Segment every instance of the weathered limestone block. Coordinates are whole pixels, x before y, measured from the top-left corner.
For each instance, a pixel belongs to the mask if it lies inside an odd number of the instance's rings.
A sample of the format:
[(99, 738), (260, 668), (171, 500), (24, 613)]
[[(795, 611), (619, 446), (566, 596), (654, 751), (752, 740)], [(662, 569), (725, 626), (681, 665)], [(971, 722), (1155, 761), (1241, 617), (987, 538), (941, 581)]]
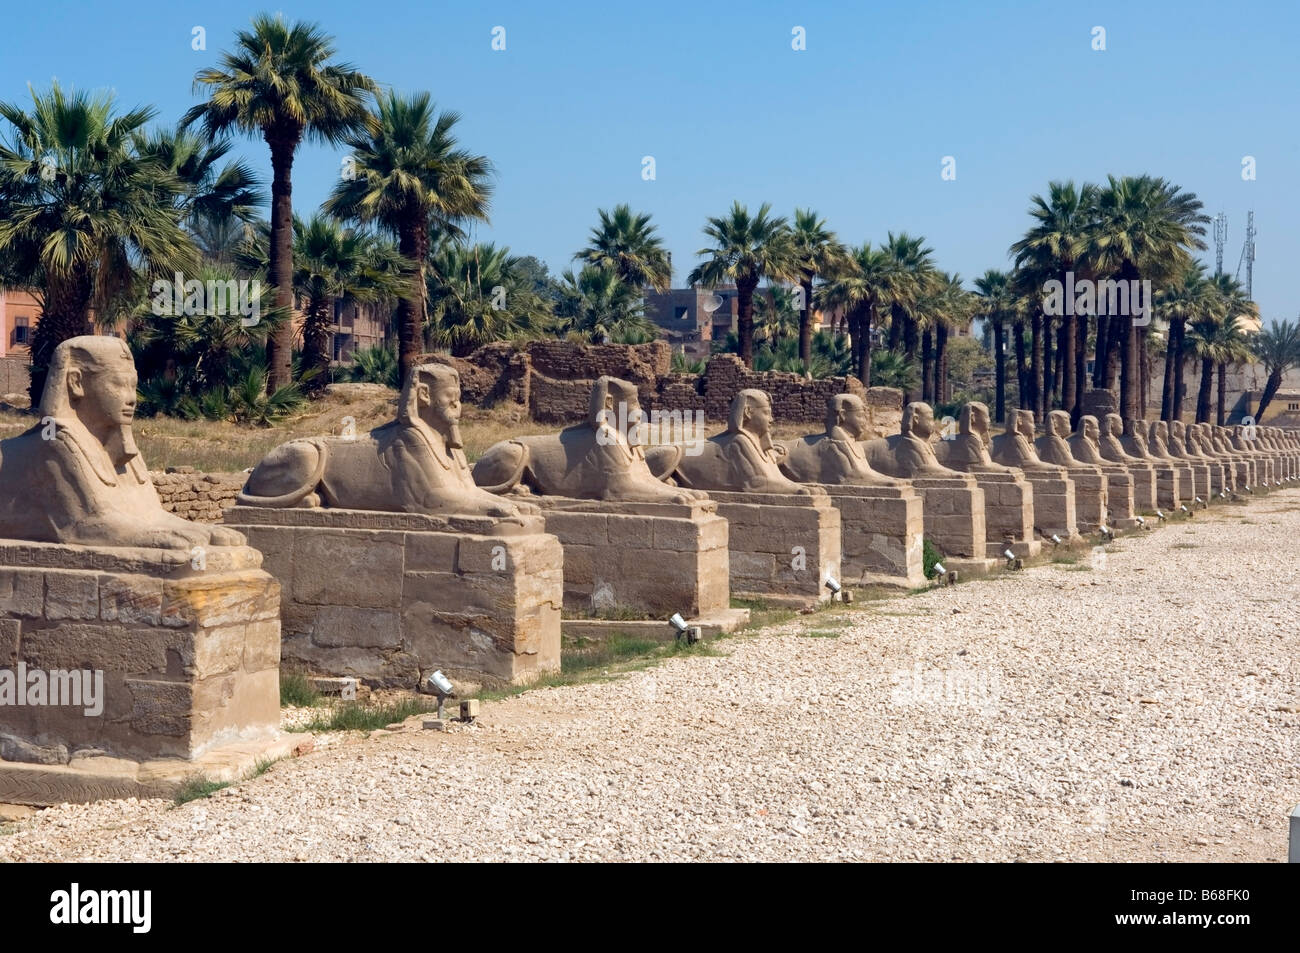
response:
[(1165, 430), (1167, 444), (1170, 454), (1177, 459), (1185, 461), (1200, 473), (1204, 473), (1204, 479), (1198, 489), (1204, 491), (1199, 494), (1205, 502), (1225, 489), (1225, 476), (1221, 463), (1198, 453), (1194, 447), (1187, 442), (1185, 425), (1180, 421), (1166, 422)]
[[(0, 801), (31, 803), (167, 794), (187, 776), (240, 763), (250, 769), (257, 757), (278, 757), (304, 742), (302, 736), (282, 736), (279, 731), (280, 585), (262, 569), (255, 549), (229, 547), (191, 558), (159, 550), (70, 547), (57, 544), (2, 541), (0, 553)], [(40, 703), (32, 704), (36, 685), (46, 686)], [(79, 559), (83, 569), (64, 568)]]
[(710, 491), (710, 497), (718, 503), (718, 513), (727, 520), (729, 537), (729, 572), (732, 595), (780, 604), (807, 605), (831, 599), (831, 593), (825, 584), (828, 577), (839, 578), (842, 563), (841, 516), (830, 497), (815, 487), (808, 487), (809, 495)]
[(1154, 512), (1157, 506), (1157, 476), (1155, 468), (1150, 461), (1126, 452), (1122, 440), (1124, 431), (1123, 418), (1113, 412), (1100, 420), (1097, 444), (1100, 457), (1104, 465), (1124, 467), (1133, 480), (1133, 516)]
[(991, 455), (993, 460), (1002, 465), (1019, 469), (1034, 487), (1034, 517), (1036, 530), (1044, 537), (1058, 536), (1063, 542), (1076, 542), (1080, 540), (1076, 518), (1075, 485), (1068, 471), (1064, 468), (1041, 460), (1033, 443), (1035, 429), (1033, 412), (1026, 410), (1016, 410), (1012, 416), (1007, 432), (992, 439)]
[(1147, 444), (1150, 454), (1155, 458), (1178, 468), (1184, 495), (1189, 502), (1199, 496), (1206, 500), (1210, 491), (1209, 480), (1209, 466), (1192, 460), (1178, 457), (1173, 454), (1168, 443), (1168, 424), (1164, 421), (1153, 421), (1147, 423)]
[(525, 683), (560, 667), (560, 624), (565, 556), (558, 540), (546, 532), (538, 515), (503, 520), (482, 516), (438, 515), (317, 508), (295, 509), (237, 506), (226, 513), (227, 523), (240, 528), (265, 555), (266, 568), (281, 582), (284, 594), (284, 657), (317, 674), (358, 677), (377, 687), (417, 687), (433, 670), (500, 683)]
[(937, 459), (946, 468), (970, 474), (984, 493), (985, 528), (990, 552), (998, 556), (1008, 549), (1016, 556), (1022, 558), (1036, 556), (1041, 552), (1041, 542), (1034, 538), (1034, 514), (1033, 487), (1020, 469), (995, 463), (990, 456), (990, 416), (987, 406), (979, 402), (969, 402), (961, 409), (957, 433), (944, 435), (934, 446)]
[(1112, 528), (1130, 529), (1139, 525), (1136, 516), (1135, 481), (1132, 472), (1125, 465), (1108, 461), (1102, 456), (1099, 443), (1101, 436), (1098, 419), (1090, 415), (1083, 415), (1075, 432), (1068, 440), (1069, 449), (1074, 459), (1080, 463), (1094, 466), (1106, 477), (1107, 521)]

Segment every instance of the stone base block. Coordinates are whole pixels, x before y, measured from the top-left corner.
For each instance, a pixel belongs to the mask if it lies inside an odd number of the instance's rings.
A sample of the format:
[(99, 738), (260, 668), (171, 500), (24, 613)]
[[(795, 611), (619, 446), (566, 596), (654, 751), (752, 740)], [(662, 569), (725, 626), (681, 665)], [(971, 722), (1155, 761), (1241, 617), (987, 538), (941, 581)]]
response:
[(925, 584), (923, 565), (923, 510), (921, 497), (910, 487), (873, 487), (820, 485), (840, 512), (842, 558), (840, 582), (845, 586), (878, 585), (915, 588)]
[(746, 493), (710, 491), (710, 498), (718, 502), (718, 511), (728, 522), (730, 587), (734, 597), (757, 599), (774, 604), (809, 605), (828, 600), (832, 596), (824, 581), (830, 576), (839, 577), (842, 560), (840, 513), (821, 489), (810, 486), (811, 495)]
[(72, 758), (68, 764), (35, 764), (0, 761), (0, 802), (45, 806), (131, 798), (173, 798), (188, 781), (197, 778), (220, 782), (234, 782), (250, 776), (264, 763), (305, 754), (312, 750), (314, 742), (309, 734), (281, 733), (276, 737), (255, 741), (230, 743), (210, 750), (192, 760), (166, 759), (139, 761), (92, 754)]
[(1190, 485), (1187, 481), (1190, 475), (1185, 475), (1182, 469), (1165, 463), (1159, 463), (1154, 466), (1157, 483), (1157, 507), (1166, 511), (1176, 510), (1183, 501), (1189, 497), (1188, 492)]
[(1145, 514), (1152, 513), (1158, 505), (1158, 490), (1156, 469), (1149, 465), (1138, 464), (1125, 467), (1133, 479), (1133, 495), (1134, 513), (1139, 514)]
[[(0, 541), (0, 766), (9, 778), (0, 789), (0, 800), (14, 800), (33, 775), (23, 770), (35, 764), (59, 774), (85, 760), (165, 761), (188, 773), (196, 760), (238, 744), (266, 745), (279, 739), (280, 585), (260, 567), (261, 555), (247, 547), (218, 547), (186, 553)], [(34, 789), (24, 803), (43, 803), (49, 792)]]
[(1042, 546), (1034, 537), (1034, 518), (1033, 485), (1020, 474), (1000, 472), (973, 472), (972, 475), (983, 492), (988, 551), (994, 555), (1001, 555), (1009, 546), (1017, 557), (1024, 558), (1037, 555)]
[(984, 493), (973, 477), (963, 474), (952, 477), (917, 478), (911, 481), (912, 487), (923, 497), (924, 535), (947, 556), (980, 560), (987, 557), (987, 535)]
[(1076, 515), (1075, 488), (1073, 480), (1057, 472), (1025, 470), (1025, 475), (1034, 487), (1034, 511), (1035, 529), (1045, 539), (1057, 534), (1064, 542), (1077, 542), (1080, 538)]
[[(676, 633), (666, 619), (629, 620), (575, 619), (565, 618), (562, 623), (563, 639), (566, 644), (580, 640), (603, 641), (616, 634), (642, 639), (670, 642), (676, 640)], [(705, 615), (685, 619), (687, 625), (701, 628), (703, 637), (708, 638), (736, 631), (749, 623), (751, 614), (748, 608), (729, 608), (713, 611)]]
[(373, 687), (418, 687), (432, 671), (493, 683), (527, 683), (543, 673), (558, 671), (560, 663), (560, 614), (563, 598), (564, 552), (557, 538), (545, 532), (541, 516), (525, 517), (522, 523), (474, 516), (443, 516), (334, 509), (278, 509), (238, 506), (226, 512), (225, 522), (243, 532), (265, 554), (266, 568), (283, 584), (283, 657), (313, 674), (357, 677)]
[(534, 499), (542, 508), (547, 531), (559, 540), (564, 550), (564, 607), (567, 615), (579, 617), (617, 610), (662, 620), (677, 612), (690, 619), (730, 609), (728, 525), (712, 500), (688, 505), (579, 500), (556, 497), (539, 497)]
[(1139, 525), (1136, 518), (1135, 480), (1128, 468), (1120, 465), (1106, 465), (1101, 467), (1106, 479), (1107, 507), (1107, 525), (1116, 529), (1126, 530), (1135, 528)]

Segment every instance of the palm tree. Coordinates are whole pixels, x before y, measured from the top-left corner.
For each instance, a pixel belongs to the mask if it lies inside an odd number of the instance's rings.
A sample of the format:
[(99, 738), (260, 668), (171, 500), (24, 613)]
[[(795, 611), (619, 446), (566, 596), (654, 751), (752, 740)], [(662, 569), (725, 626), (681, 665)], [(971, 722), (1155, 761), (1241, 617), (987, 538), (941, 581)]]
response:
[(447, 238), (462, 238), (461, 223), (487, 220), (491, 167), (488, 159), (459, 148), (453, 130), (460, 117), (452, 111), (437, 112), (427, 92), (404, 97), (392, 92), (380, 97), (373, 133), (348, 137), (356, 175), (339, 181), (325, 204), (326, 211), (346, 219), (375, 224), (397, 237), (399, 252), (414, 265), (411, 293), (403, 296), (398, 304), (399, 368), (404, 380), (414, 364), (427, 318), (425, 265), (431, 248), (431, 229)]
[(59, 342), (89, 331), (92, 311), (101, 324), (110, 324), (131, 310), (150, 277), (168, 277), (197, 264), (197, 250), (180, 225), (187, 187), (154, 156), (136, 151), (137, 136), (156, 113), (148, 107), (117, 114), (112, 95), (65, 92), (56, 82), (48, 92), (33, 92), (30, 113), (14, 103), (0, 103), (0, 116), (11, 128), (11, 135), (0, 146), (0, 257), (6, 262), (0, 269), (8, 282), (36, 289), (42, 303), (42, 315), (32, 339), (31, 397), (34, 406), (40, 400), (49, 358)]
[(671, 286), (671, 265), (669, 256), (648, 213), (633, 213), (628, 204), (619, 204), (610, 212), (598, 210), (599, 224), (592, 229), (588, 245), (573, 256), (585, 264), (610, 271), (632, 288), (651, 288), (657, 291), (665, 291)]
[(1218, 384), (1217, 399), (1217, 422), (1221, 427), (1226, 422), (1226, 376), (1228, 364), (1238, 364), (1251, 359), (1252, 352), (1244, 332), (1248, 323), (1258, 326), (1259, 318), (1258, 306), (1250, 300), (1241, 284), (1227, 275), (1219, 274), (1212, 281), (1213, 290), (1219, 301), (1219, 313), (1233, 316), (1236, 320), (1229, 325), (1230, 330), (1220, 344), (1220, 359), (1217, 365)]
[(814, 282), (819, 276), (824, 278), (845, 264), (847, 252), (844, 246), (813, 210), (796, 208), (793, 221), (792, 238), (800, 285), (803, 293), (803, 307), (799, 312), (799, 356), (806, 374), (811, 371), (813, 290)]
[[(918, 308), (921, 298), (931, 290), (937, 279), (937, 274), (933, 260), (933, 249), (924, 245), (924, 239), (901, 233), (896, 236), (891, 232), (887, 237), (886, 247), (898, 272), (894, 293), (890, 302), (891, 318), (889, 348), (896, 351), (901, 344), (903, 352), (909, 362), (916, 363), (920, 329)], [(912, 395), (909, 391), (903, 396), (909, 401)]]
[(889, 306), (906, 281), (893, 256), (883, 247), (874, 247), (868, 242), (849, 251), (846, 261), (818, 291), (818, 303), (824, 312), (839, 307), (845, 312), (852, 348), (852, 366), (864, 386), (871, 380), (872, 344), (880, 306)]
[(209, 140), (179, 127), (148, 132), (138, 131), (133, 137), (133, 145), (138, 155), (154, 157), (184, 187), (175, 199), (182, 212), (184, 224), (193, 235), (202, 229), (230, 223), (253, 224), (258, 221), (258, 209), (266, 201), (260, 179), (245, 161), (230, 161), (220, 165), (234, 144), (228, 139)]
[(1015, 299), (1009, 284), (1008, 276), (1003, 272), (989, 268), (981, 278), (975, 279), (976, 293), (981, 300), (978, 305), (979, 311), (990, 324), (992, 331), (992, 343), (995, 367), (995, 421), (1000, 423), (1005, 420), (1006, 400), (1006, 338), (1005, 325), (1014, 312)]
[(1197, 403), (1196, 422), (1210, 422), (1213, 385), (1216, 368), (1225, 367), (1228, 362), (1238, 360), (1241, 353), (1242, 339), (1238, 317), (1221, 310), (1221, 304), (1190, 322), (1185, 343), (1190, 346), (1191, 353), (1202, 361)]
[(1262, 420), (1269, 404), (1277, 393), (1283, 376), (1289, 368), (1300, 365), (1300, 324), (1285, 321), (1275, 321), (1267, 328), (1260, 331), (1251, 344), (1255, 357), (1268, 369), (1268, 377), (1255, 414), (1256, 421)]
[[(1108, 184), (1095, 192), (1085, 252), (1095, 275), (1107, 275), (1122, 281), (1150, 280), (1155, 286), (1184, 271), (1190, 258), (1189, 249), (1204, 250), (1203, 236), (1209, 217), (1201, 213), (1202, 204), (1193, 193), (1186, 193), (1164, 179), (1144, 175), (1135, 177), (1108, 177)], [(1144, 417), (1139, 356), (1145, 349), (1147, 327), (1135, 327), (1131, 318), (1119, 321), (1119, 351), (1121, 356), (1120, 393), (1121, 414), (1127, 419)]]
[[(803, 320), (809, 308), (798, 309), (792, 290), (783, 286), (773, 285), (766, 289), (766, 293), (757, 294), (755, 302), (755, 340), (773, 348), (784, 339), (799, 339), (803, 326)], [(799, 367), (800, 372), (809, 373), (810, 367)]]
[(627, 283), (610, 270), (588, 265), (576, 275), (570, 270), (562, 274), (561, 297), (557, 309), (561, 327), (598, 343), (648, 333), (657, 337), (657, 326), (644, 315), (644, 298), (639, 287)]
[(530, 278), (508, 247), (489, 244), (468, 245), (457, 242), (443, 242), (430, 256), (428, 277), (429, 319), (424, 331), (424, 339), (430, 347), (450, 348), (455, 355), (467, 354), (477, 347), (499, 340), (534, 337), (550, 328), (550, 302), (537, 293)]
[(715, 243), (696, 252), (705, 259), (687, 277), (688, 284), (702, 283), (707, 288), (733, 282), (737, 290), (738, 328), (741, 359), (747, 367), (753, 367), (753, 295), (761, 279), (792, 280), (798, 276), (789, 226), (784, 217), (770, 217), (771, 205), (765, 202), (753, 216), (744, 205), (736, 201), (727, 215), (710, 219), (703, 232)]
[[(209, 100), (188, 110), (181, 123), (184, 128), (200, 122), (206, 135), (216, 141), (232, 128), (247, 136), (262, 136), (270, 150), (272, 167), (269, 278), (275, 289), (276, 307), (292, 307), (292, 248), (293, 242), (292, 167), (298, 145), (305, 139), (335, 145), (371, 126), (367, 99), (378, 90), (375, 81), (347, 64), (331, 62), (336, 52), (332, 38), (313, 23), (287, 23), (281, 15), (260, 14), (252, 20), (251, 29), (238, 31), (234, 50), (222, 54), (219, 67), (199, 70), (194, 86), (209, 90)], [(272, 392), (291, 381), (292, 325), (287, 323), (268, 342), (268, 385)]]
[[(1076, 271), (1076, 264), (1084, 248), (1095, 187), (1088, 184), (1078, 187), (1070, 180), (1049, 182), (1047, 197), (1032, 195), (1029, 213), (1035, 222), (1022, 238), (1011, 246), (1016, 266), (1031, 274), (1041, 289), (1043, 281), (1053, 279), (1065, 283), (1067, 273)], [(1086, 316), (1081, 316), (1085, 326), (1083, 336), (1079, 332), (1080, 315), (1066, 314), (1062, 316), (1062, 330), (1060, 355), (1062, 406), (1071, 412), (1072, 420), (1077, 421), (1084, 388), (1083, 372), (1087, 360), (1078, 345), (1080, 337), (1086, 337)], [(1040, 326), (1039, 335), (1047, 337)], [(1043, 386), (1044, 394), (1051, 388)], [(1036, 355), (1040, 347), (1035, 343)]]
[(1161, 290), (1157, 297), (1157, 307), (1167, 324), (1167, 335), (1161, 416), (1161, 420), (1181, 420), (1186, 353), (1186, 333), (1188, 324), (1200, 318), (1213, 314), (1219, 302), (1211, 282), (1205, 274), (1204, 265), (1193, 261), (1178, 279)]

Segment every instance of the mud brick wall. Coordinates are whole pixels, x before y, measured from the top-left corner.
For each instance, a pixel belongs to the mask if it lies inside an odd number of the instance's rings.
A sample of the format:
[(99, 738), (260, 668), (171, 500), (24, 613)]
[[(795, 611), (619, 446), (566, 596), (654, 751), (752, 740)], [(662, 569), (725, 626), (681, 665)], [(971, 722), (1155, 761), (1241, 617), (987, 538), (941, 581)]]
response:
[(0, 396), (8, 394), (26, 394), (30, 385), (29, 366), (28, 361), (12, 358), (0, 358)]
[(471, 403), (488, 404), (504, 398), (527, 406), (534, 420), (563, 424), (578, 422), (586, 417), (593, 380), (607, 374), (636, 384), (646, 410), (704, 411), (707, 418), (718, 423), (726, 419), (730, 402), (739, 389), (758, 388), (770, 394), (777, 422), (819, 424), (824, 420), (827, 397), (846, 392), (860, 395), (870, 407), (877, 436), (897, 434), (902, 410), (902, 393), (892, 388), (866, 388), (852, 376), (810, 380), (793, 373), (750, 371), (735, 354), (715, 354), (701, 375), (673, 373), (671, 347), (664, 340), (641, 345), (593, 345), (562, 341), (537, 341), (517, 346), (505, 342), (489, 345), (464, 358), (434, 354), (424, 358), (451, 364), (461, 373), (463, 398)]
[(189, 467), (179, 467), (150, 473), (164, 509), (187, 520), (209, 523), (219, 522), (225, 509), (235, 505), (237, 492), (243, 487), (245, 475), (241, 473), (201, 473)]

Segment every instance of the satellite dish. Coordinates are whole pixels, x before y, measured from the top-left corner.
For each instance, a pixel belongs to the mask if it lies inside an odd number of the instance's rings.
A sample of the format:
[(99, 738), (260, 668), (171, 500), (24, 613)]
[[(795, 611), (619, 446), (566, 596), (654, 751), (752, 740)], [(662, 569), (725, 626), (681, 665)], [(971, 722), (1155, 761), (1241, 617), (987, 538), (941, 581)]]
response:
[(710, 315), (717, 310), (723, 305), (724, 301), (720, 296), (713, 294), (701, 304), (703, 308)]

